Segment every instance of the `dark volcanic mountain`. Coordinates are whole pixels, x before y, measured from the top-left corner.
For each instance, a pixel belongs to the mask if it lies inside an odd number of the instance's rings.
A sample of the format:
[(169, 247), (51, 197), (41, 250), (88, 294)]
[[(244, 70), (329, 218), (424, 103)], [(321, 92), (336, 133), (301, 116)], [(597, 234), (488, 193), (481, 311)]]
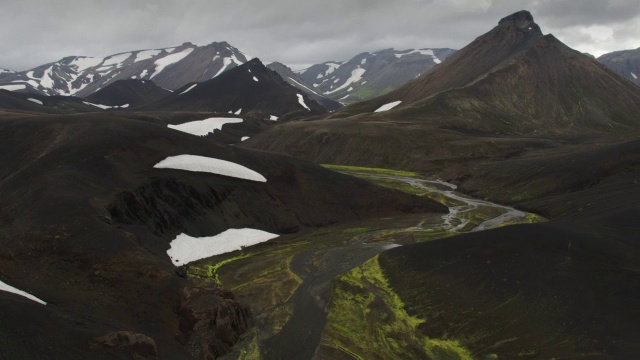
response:
[(196, 81), (201, 82), (211, 79), (227, 70), (251, 60), (236, 48), (225, 42), (216, 42), (200, 47), (187, 42), (177, 47), (149, 50), (141, 50), (111, 55), (104, 58), (98, 58), (79, 56), (68, 56), (54, 63), (42, 65), (27, 71), (8, 74), (0, 74), (0, 89), (49, 95), (75, 95), (84, 97), (118, 80), (133, 79), (153, 80), (158, 86), (168, 89), (176, 89), (187, 83)]
[(640, 48), (633, 50), (627, 50), (617, 51), (600, 56), (597, 60), (599, 61), (617, 73), (638, 85), (640, 85)]
[(149, 80), (130, 79), (128, 80), (118, 80), (84, 98), (91, 102), (111, 106), (121, 106), (127, 104), (129, 108), (133, 108), (153, 103), (172, 95), (172, 92), (163, 88), (159, 87)]
[(276, 72), (287, 82), (291, 85), (297, 88), (308, 97), (316, 101), (323, 106), (326, 110), (331, 111), (338, 110), (344, 106), (340, 103), (325, 96), (313, 89), (313, 87), (305, 84), (304, 80), (303, 80), (287, 66), (278, 62), (267, 64), (267, 68)]
[[(295, 232), (304, 227), (324, 225), (365, 216), (377, 216), (415, 210), (447, 211), (441, 204), (386, 189), (292, 158), (219, 145), (208, 138), (190, 135), (150, 121), (130, 120), (112, 112), (105, 114), (51, 115), (0, 119), (0, 162), (2, 166), (0, 172), (0, 280), (44, 300), (45, 305), (2, 291), (0, 317), (0, 358), (168, 358), (172, 359), (217, 357), (227, 351), (252, 322), (249, 309), (235, 300), (230, 292), (195, 287), (182, 271), (176, 268), (167, 254), (171, 240), (181, 233), (197, 236), (211, 236), (231, 228), (251, 227), (279, 234)], [(209, 173), (153, 168), (162, 159), (182, 154), (189, 154), (225, 160), (247, 167), (265, 177), (266, 183)]]
[(104, 110), (95, 106), (88, 104), (79, 98), (62, 96), (47, 96), (32, 94), (25, 94), (4, 90), (0, 90), (0, 109), (9, 112), (16, 112), (52, 114), (83, 112), (95, 112)]
[(612, 134), (627, 136), (637, 133), (640, 128), (640, 89), (593, 59), (567, 47), (551, 35), (543, 35), (529, 12), (518, 12), (501, 20), (495, 28), (480, 37), (419, 78), (390, 93), (368, 101), (348, 106), (323, 120), (283, 125), (250, 140), (246, 146), (287, 153), (323, 163), (355, 164), (384, 167), (400, 167), (430, 171), (462, 162), (513, 157), (530, 149), (554, 147), (570, 138), (577, 142), (588, 136), (608, 137)]
[(215, 111), (259, 118), (280, 117), (304, 116), (321, 114), (327, 111), (315, 101), (310, 99), (285, 81), (275, 72), (268, 69), (256, 58), (245, 64), (225, 72), (214, 79), (198, 84), (188, 84), (177, 90), (172, 98), (166, 99), (145, 108), (149, 110), (162, 110)]
[(452, 56), (440, 66), (396, 91), (370, 101), (358, 104), (345, 110), (344, 114), (360, 114), (373, 111), (385, 104), (395, 101), (403, 101), (383, 116), (421, 116), (427, 121), (441, 127), (493, 133), (570, 133), (635, 129), (639, 125), (637, 115), (640, 108), (640, 91), (621, 79), (596, 61), (567, 47), (551, 35), (543, 35), (540, 29), (528, 12), (520, 12), (500, 20), (499, 25)]
[(374, 52), (367, 52), (359, 54), (346, 62), (339, 62), (331, 61), (318, 64), (297, 72), (303, 84), (332, 99), (348, 104), (370, 99), (388, 92), (397, 88), (427, 71), (454, 53), (452, 49), (443, 48), (441, 49), (413, 49), (405, 50), (387, 49)]

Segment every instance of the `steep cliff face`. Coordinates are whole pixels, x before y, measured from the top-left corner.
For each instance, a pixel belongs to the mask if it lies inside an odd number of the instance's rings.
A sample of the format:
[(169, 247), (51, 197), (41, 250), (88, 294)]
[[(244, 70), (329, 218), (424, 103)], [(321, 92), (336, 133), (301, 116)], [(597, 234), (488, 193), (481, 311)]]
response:
[(178, 308), (180, 341), (185, 343), (190, 354), (196, 359), (215, 359), (226, 353), (237, 341), (244, 332), (252, 325), (251, 312), (249, 308), (236, 301), (232, 293), (215, 288), (184, 287)]

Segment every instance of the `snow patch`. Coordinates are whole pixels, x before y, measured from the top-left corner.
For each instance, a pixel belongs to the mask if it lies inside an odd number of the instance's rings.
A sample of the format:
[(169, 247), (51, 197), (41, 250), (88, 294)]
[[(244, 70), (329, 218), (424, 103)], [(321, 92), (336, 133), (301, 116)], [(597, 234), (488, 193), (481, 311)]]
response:
[(144, 78), (147, 74), (147, 72), (148, 74), (147, 69), (146, 69), (142, 71), (139, 76), (140, 78)]
[(10, 292), (11, 293), (22, 296), (26, 298), (44, 305), (48, 304), (46, 302), (28, 293), (11, 286), (1, 281), (0, 282), (0, 291)]
[(161, 72), (168, 66), (180, 61), (190, 54), (194, 49), (192, 48), (187, 48), (180, 52), (173, 54), (168, 55), (155, 61), (154, 63), (156, 66), (154, 73), (150, 77), (150, 79), (157, 75)]
[(256, 82), (260, 81), (254, 76), (253, 75), (253, 80)]
[(24, 84), (16, 84), (14, 85), (0, 85), (0, 89), (2, 89), (10, 91), (22, 90), (26, 88), (26, 85)]
[(175, 266), (181, 266), (197, 260), (234, 251), (240, 250), (244, 247), (255, 245), (278, 237), (279, 235), (255, 229), (246, 228), (240, 229), (229, 229), (219, 234), (213, 236), (200, 238), (192, 237), (183, 233), (177, 236), (170, 244), (170, 249), (166, 252)]
[(120, 106), (111, 106), (99, 104), (96, 104), (85, 101), (83, 101), (84, 104), (94, 106), (100, 108), (104, 110), (110, 109), (127, 108), (129, 107), (129, 104), (125, 104)]
[(364, 57), (361, 61), (361, 65), (364, 65), (366, 63), (367, 59), (365, 58)]
[(362, 79), (362, 76), (366, 71), (367, 70), (359, 67), (352, 71), (350, 78), (348, 79), (347, 80), (344, 84), (337, 88), (328, 92), (323, 93), (325, 94), (329, 94), (334, 93), (343, 89), (347, 88), (352, 84)]
[(155, 165), (154, 168), (163, 168), (174, 169), (197, 172), (206, 172), (226, 176), (260, 182), (267, 182), (266, 178), (260, 174), (250, 169), (239, 164), (223, 160), (195, 155), (186, 155), (180, 155), (168, 157)]
[(223, 64), (221, 68), (212, 78), (214, 78), (218, 76), (220, 74), (225, 71), (229, 64), (230, 65), (232, 63), (232, 59), (228, 58), (224, 57), (226, 58), (223, 58)]
[(312, 93), (319, 95), (317, 92), (312, 89), (309, 88), (297, 81), (290, 77), (287, 78), (296, 84), (300, 87), (301, 87), (311, 92)]
[(102, 59), (98, 58), (88, 57), (77, 57), (70, 63), (69, 64), (70, 66), (74, 66), (77, 73), (80, 73), (84, 71), (89, 68), (94, 67), (98, 65), (102, 62)]
[(240, 114), (242, 110), (242, 108), (239, 109), (235, 112), (233, 113), (236, 115), (240, 115)]
[(116, 65), (117, 69), (123, 66), (123, 62), (131, 56), (131, 53), (124, 53), (122, 54), (114, 55), (108, 58), (102, 63), (102, 67)]
[(395, 107), (401, 103), (403, 101), (399, 100), (401, 101), (396, 101), (383, 105), (374, 111), (375, 112), (380, 112), (387, 111)]
[(434, 54), (432, 49), (415, 49), (408, 52), (399, 54), (395, 54), (396, 59), (397, 58), (401, 58), (404, 56), (412, 54), (419, 54), (431, 57), (433, 61), (437, 64), (441, 63), (441, 60), (437, 58)]
[(349, 94), (345, 96), (339, 99), (339, 100), (343, 100), (348, 98), (350, 95), (351, 94)]
[(632, 72), (631, 73), (632, 77), (637, 80), (638, 79), (637, 75)]
[(204, 136), (216, 130), (221, 130), (222, 126), (228, 123), (240, 123), (244, 120), (240, 118), (225, 118), (219, 117), (217, 118), (210, 118), (202, 120), (188, 122), (176, 125), (167, 125), (169, 128), (199, 136)]
[(184, 94), (188, 92), (198, 85), (199, 84), (194, 84), (192, 85), (184, 91), (179, 94), (180, 95)]
[(324, 64), (328, 66), (328, 69), (325, 71), (324, 76), (327, 76), (332, 73), (338, 68), (341, 66), (341, 63), (333, 63), (329, 62)]
[(37, 99), (32, 98), (28, 98), (27, 100), (35, 103), (41, 105), (43, 105), (43, 102)]
[(300, 104), (301, 105), (309, 111), (311, 111), (311, 110), (306, 104), (302, 95), (301, 94), (297, 94), (298, 101)]
[(251, 137), (245, 136), (241, 138), (241, 141), (244, 141), (249, 139)]
[(269, 120), (276, 121), (278, 120), (278, 116), (270, 115)]
[(144, 50), (146, 51), (141, 51), (137, 53), (135, 59), (134, 58), (134, 63), (152, 58), (157, 55), (161, 53), (161, 50)]
[(40, 83), (43, 87), (51, 89), (54, 87), (54, 82), (51, 76), (52, 76), (53, 66), (51, 66), (45, 71), (43, 76), (40, 81)]

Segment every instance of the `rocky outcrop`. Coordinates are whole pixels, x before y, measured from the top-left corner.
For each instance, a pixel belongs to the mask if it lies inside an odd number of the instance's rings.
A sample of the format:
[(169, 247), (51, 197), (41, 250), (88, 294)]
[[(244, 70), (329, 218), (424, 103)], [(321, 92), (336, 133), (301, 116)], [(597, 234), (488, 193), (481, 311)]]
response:
[(94, 345), (102, 346), (110, 349), (120, 355), (128, 357), (128, 358), (144, 360), (157, 359), (157, 348), (156, 343), (152, 338), (142, 334), (129, 331), (115, 331), (94, 339)]
[(216, 359), (227, 352), (238, 341), (240, 337), (252, 324), (250, 309), (236, 301), (232, 293), (215, 288), (185, 287), (178, 307), (179, 323), (179, 340), (185, 343), (191, 355), (198, 359)]

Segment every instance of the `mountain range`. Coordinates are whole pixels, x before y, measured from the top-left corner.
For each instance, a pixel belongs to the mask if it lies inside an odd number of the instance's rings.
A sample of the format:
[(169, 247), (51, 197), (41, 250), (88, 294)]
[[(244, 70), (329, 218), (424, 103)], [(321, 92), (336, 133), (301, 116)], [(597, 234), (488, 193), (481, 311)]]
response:
[(447, 49), (386, 50), (360, 54), (346, 62), (325, 62), (297, 72), (280, 63), (263, 64), (258, 58), (251, 59), (226, 43), (129, 52), (100, 58), (71, 57), (24, 72), (0, 71), (0, 330), (0, 358), (123, 359), (342, 359), (433, 358), (438, 359), (639, 358), (640, 245), (640, 88), (625, 74), (635, 71), (633, 53), (613, 53), (597, 59), (572, 49), (541, 29), (527, 10), (502, 17), (495, 26), (458, 51)]
[(169, 90), (174, 90), (190, 82), (200, 82), (212, 79), (226, 70), (247, 62), (250, 58), (236, 48), (225, 42), (216, 42), (200, 47), (187, 42), (177, 47), (148, 50), (140, 50), (111, 55), (104, 58), (77, 56), (66, 57), (54, 63), (42, 65), (28, 71), (0, 74), (0, 89), (14, 90), (47, 95), (72, 95), (83, 97), (93, 93), (113, 82), (120, 80), (132, 79), (153, 80), (155, 84)]
[(638, 85), (640, 85), (640, 48), (633, 50), (624, 50), (608, 53), (598, 57), (598, 61), (599, 61), (617, 73)]

